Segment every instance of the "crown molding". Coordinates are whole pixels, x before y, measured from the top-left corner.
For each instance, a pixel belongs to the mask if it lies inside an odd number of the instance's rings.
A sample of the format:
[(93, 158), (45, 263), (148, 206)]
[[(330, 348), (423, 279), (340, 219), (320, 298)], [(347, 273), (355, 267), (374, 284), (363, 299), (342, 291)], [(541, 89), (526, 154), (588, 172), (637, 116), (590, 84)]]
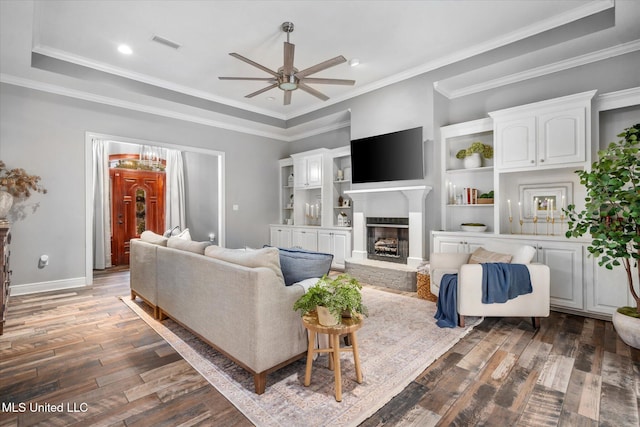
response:
[(287, 119), (286, 115), (260, 108), (223, 97), (212, 95), (211, 93), (176, 84), (162, 79), (155, 78), (145, 74), (138, 73), (90, 59), (44, 45), (37, 45), (33, 47), (32, 52), (99, 71), (155, 86), (165, 89), (189, 95), (210, 101), (283, 120)]
[(594, 110), (598, 112), (640, 105), (640, 86), (628, 89), (602, 94), (596, 97)]
[(454, 99), (512, 84), (562, 71), (630, 53), (640, 50), (640, 40), (636, 40), (603, 49), (593, 52), (531, 69), (521, 72), (512, 74), (454, 90), (449, 90), (438, 82), (434, 82), (434, 89), (449, 99)]
[(298, 125), (287, 129), (283, 129), (228, 116), (230, 121), (235, 121), (243, 123), (233, 123), (219, 120), (204, 118), (199, 116), (176, 112), (170, 109), (155, 107), (90, 93), (61, 86), (0, 73), (0, 82), (12, 85), (81, 100), (174, 119), (247, 134), (288, 142), (293, 142), (316, 135), (350, 126), (350, 119), (341, 119), (336, 122), (332, 123), (336, 116), (343, 114), (342, 112)]

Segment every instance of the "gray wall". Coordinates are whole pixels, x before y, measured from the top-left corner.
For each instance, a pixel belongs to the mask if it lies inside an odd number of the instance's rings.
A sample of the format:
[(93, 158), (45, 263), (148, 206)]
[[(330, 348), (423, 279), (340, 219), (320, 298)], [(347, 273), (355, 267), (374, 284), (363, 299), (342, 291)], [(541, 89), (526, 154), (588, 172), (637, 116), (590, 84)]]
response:
[(217, 234), (218, 208), (218, 158), (207, 154), (190, 152), (183, 152), (186, 194), (186, 224), (193, 240), (202, 241), (209, 240), (209, 234), (213, 233), (217, 236), (215, 241), (219, 242)]
[[(0, 158), (11, 167), (24, 167), (28, 172), (42, 176), (42, 181), (49, 191), (46, 195), (34, 195), (22, 207), (27, 216), (13, 224), (12, 256), (13, 284), (27, 284), (78, 279), (85, 276), (85, 262), (86, 222), (92, 220), (85, 215), (85, 135), (86, 131), (177, 145), (210, 149), (226, 153), (225, 179), (226, 187), (226, 243), (228, 247), (259, 246), (268, 242), (268, 225), (271, 219), (277, 217), (278, 159), (285, 156), (288, 144), (279, 141), (141, 113), (18, 87), (2, 83), (0, 87)], [(51, 264), (43, 269), (36, 268), (40, 254), (49, 254)], [(236, 211), (231, 210), (234, 204), (240, 208)]]

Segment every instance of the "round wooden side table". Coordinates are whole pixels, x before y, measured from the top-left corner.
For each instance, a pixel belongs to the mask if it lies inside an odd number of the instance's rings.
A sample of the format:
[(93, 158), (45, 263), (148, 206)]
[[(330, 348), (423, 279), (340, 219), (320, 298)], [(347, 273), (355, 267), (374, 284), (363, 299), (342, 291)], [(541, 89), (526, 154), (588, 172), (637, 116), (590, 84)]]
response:
[[(309, 387), (310, 383), (313, 360), (314, 355), (320, 353), (329, 353), (329, 368), (334, 370), (335, 382), (335, 398), (339, 403), (342, 399), (340, 357), (340, 352), (352, 352), (353, 356), (356, 373), (356, 381), (362, 384), (362, 374), (360, 366), (356, 333), (363, 325), (362, 316), (342, 319), (342, 323), (334, 326), (324, 326), (319, 324), (316, 312), (311, 312), (302, 317), (303, 326), (309, 331), (309, 342), (304, 385)], [(315, 349), (316, 334), (328, 334), (330, 348)], [(351, 347), (340, 348), (340, 336), (346, 334), (349, 338)]]

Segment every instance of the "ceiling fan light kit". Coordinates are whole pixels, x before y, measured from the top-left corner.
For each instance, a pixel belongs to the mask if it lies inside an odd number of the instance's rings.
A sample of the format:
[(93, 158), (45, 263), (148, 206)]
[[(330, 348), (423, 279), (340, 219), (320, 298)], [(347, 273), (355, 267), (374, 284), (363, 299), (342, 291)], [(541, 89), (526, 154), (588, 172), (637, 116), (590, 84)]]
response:
[(314, 84), (323, 84), (354, 85), (356, 80), (319, 78), (309, 78), (308, 76), (345, 62), (347, 60), (341, 55), (314, 65), (301, 71), (294, 67), (294, 61), (295, 45), (289, 42), (289, 35), (294, 29), (294, 24), (290, 22), (284, 22), (281, 26), (282, 31), (287, 34), (287, 40), (284, 44), (284, 64), (276, 72), (237, 53), (230, 53), (230, 55), (257, 68), (270, 74), (273, 77), (219, 77), (220, 80), (263, 81), (271, 84), (266, 87), (245, 96), (247, 98), (251, 98), (274, 88), (279, 88), (284, 91), (284, 105), (289, 105), (291, 102), (291, 94), (293, 90), (300, 89), (324, 101), (330, 98), (317, 90), (307, 85), (307, 83)]

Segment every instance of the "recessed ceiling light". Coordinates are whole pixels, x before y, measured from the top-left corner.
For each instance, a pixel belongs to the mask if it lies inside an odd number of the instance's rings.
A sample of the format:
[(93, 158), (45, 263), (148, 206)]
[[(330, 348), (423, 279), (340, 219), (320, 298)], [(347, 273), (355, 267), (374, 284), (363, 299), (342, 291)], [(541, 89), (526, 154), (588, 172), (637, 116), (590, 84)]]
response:
[(268, 101), (274, 101), (275, 99), (275, 97), (271, 96), (270, 96), (266, 98)]
[(359, 65), (360, 64), (359, 59), (355, 58), (351, 58), (353, 59), (349, 60), (349, 64), (351, 67), (355, 67)]
[(129, 55), (133, 52), (131, 48), (128, 45), (122, 44), (118, 46), (118, 51), (123, 54)]

